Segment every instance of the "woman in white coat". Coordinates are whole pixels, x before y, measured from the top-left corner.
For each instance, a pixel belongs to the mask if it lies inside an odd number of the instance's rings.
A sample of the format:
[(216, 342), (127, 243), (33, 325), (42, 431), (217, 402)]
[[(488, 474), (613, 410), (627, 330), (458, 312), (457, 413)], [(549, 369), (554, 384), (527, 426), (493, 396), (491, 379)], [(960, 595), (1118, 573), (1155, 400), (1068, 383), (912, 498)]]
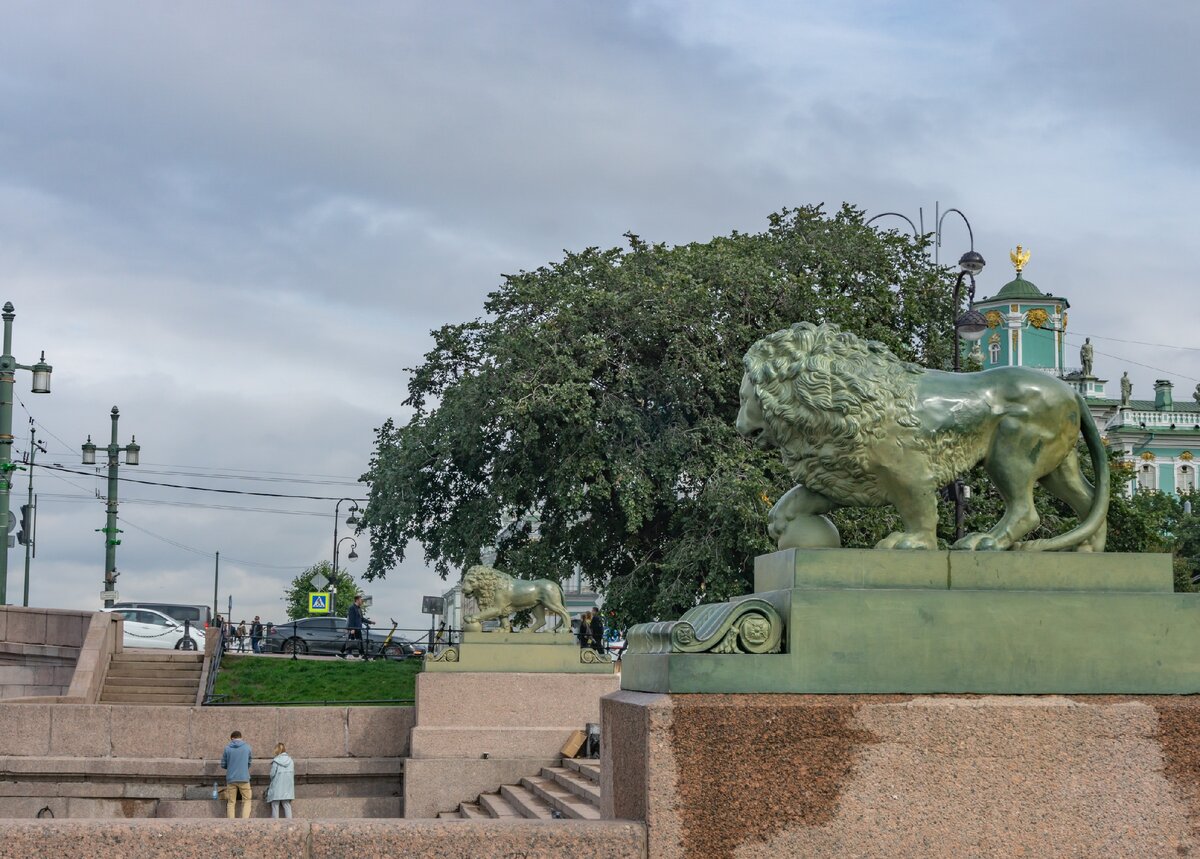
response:
[(266, 798), (271, 806), (271, 818), (292, 818), (291, 801), (295, 798), (294, 779), (294, 762), (286, 752), (285, 745), (280, 741), (275, 748), (270, 773), (270, 782)]

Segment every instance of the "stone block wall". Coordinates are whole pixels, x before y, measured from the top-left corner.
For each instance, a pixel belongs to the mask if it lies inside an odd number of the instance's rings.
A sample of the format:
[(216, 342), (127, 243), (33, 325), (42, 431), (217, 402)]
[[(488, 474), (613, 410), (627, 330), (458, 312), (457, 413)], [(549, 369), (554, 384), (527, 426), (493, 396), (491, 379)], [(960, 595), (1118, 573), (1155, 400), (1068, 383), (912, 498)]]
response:
[(267, 760), (276, 742), (283, 741), (295, 758), (402, 758), (408, 754), (410, 732), (416, 716), (412, 707), (196, 707), (104, 704), (0, 704), (0, 772), (11, 759), (48, 756), (76, 758), (218, 760), (233, 730), (240, 730), (258, 758)]
[(66, 694), (71, 685), (79, 655), (90, 626), (94, 612), (0, 606), (0, 700), (34, 696), (60, 696)]

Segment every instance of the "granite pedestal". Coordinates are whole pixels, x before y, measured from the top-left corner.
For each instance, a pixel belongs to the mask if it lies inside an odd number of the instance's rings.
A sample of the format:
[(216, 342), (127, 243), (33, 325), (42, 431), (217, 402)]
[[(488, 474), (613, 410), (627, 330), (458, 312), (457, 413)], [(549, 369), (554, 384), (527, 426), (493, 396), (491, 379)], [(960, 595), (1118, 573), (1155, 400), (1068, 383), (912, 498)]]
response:
[(447, 648), (425, 660), (424, 672), (491, 672), (613, 674), (614, 667), (610, 657), (589, 648), (580, 648), (573, 635), (568, 632), (511, 632), (495, 631), (473, 632), (463, 632), (461, 643)]
[(605, 674), (553, 672), (423, 672), (416, 677), (416, 723), (411, 733), (411, 757), (406, 760), (404, 773), (405, 817), (412, 818), (435, 817), (438, 812), (455, 810), (461, 802), (474, 800), (479, 794), (539, 773), (540, 768), (559, 764), (559, 751), (572, 733), (600, 720), (600, 698), (619, 689), (619, 676), (610, 672)]
[(657, 859), (819, 857), (1157, 857), (1198, 855), (1200, 824), (1200, 704), (1195, 697), (1130, 696), (1080, 697), (844, 695), (665, 695), (621, 691), (602, 702), (602, 809), (605, 817), (645, 821), (649, 855)]
[[(1174, 594), (1170, 554), (913, 552), (836, 549), (776, 552), (756, 559), (756, 593), (723, 606), (703, 606), (696, 621), (634, 628), (623, 660), (622, 689), (650, 692), (723, 693), (984, 693), (1014, 694), (1097, 693), (1172, 694), (1200, 692), (1200, 594)], [(723, 637), (713, 612), (735, 617), (741, 606), (753, 606), (744, 616), (756, 621), (760, 639), (777, 626), (776, 652), (738, 653), (737, 625)], [(707, 652), (699, 648), (706, 623), (717, 632)]]

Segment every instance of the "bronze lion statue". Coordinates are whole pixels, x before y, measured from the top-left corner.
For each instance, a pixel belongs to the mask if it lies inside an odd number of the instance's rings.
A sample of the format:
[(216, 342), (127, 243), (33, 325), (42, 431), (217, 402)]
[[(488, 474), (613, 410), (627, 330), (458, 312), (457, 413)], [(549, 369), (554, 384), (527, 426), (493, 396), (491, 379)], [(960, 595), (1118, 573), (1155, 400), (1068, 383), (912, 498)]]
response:
[(476, 599), (479, 612), (463, 619), (466, 624), (476, 624), (486, 620), (500, 619), (502, 630), (511, 631), (510, 615), (516, 611), (532, 609), (533, 623), (529, 630), (536, 632), (546, 625), (548, 614), (557, 615), (562, 621), (558, 631), (570, 631), (571, 618), (565, 607), (562, 589), (558, 583), (545, 579), (529, 580), (517, 579), (490, 566), (476, 565), (468, 569), (462, 582), (462, 595)]
[[(837, 529), (824, 514), (843, 506), (895, 506), (905, 527), (877, 543), (880, 549), (936, 549), (937, 491), (980, 462), (1006, 504), (1005, 514), (989, 532), (967, 534), (951, 548), (977, 550), (1104, 551), (1109, 493), (1109, 466), (1101, 437), (1083, 398), (1058, 378), (1026, 368), (1006, 367), (971, 373), (950, 373), (925, 369), (898, 359), (881, 343), (862, 339), (831, 324), (798, 323), (755, 342), (745, 355), (737, 430), (763, 448), (778, 448), (797, 485), (782, 496), (770, 512), (768, 529), (780, 548), (827, 548), (841, 545)], [(1041, 521), (1032, 497), (1035, 482), (1069, 505), (1081, 521), (1072, 531), (1051, 538), (1021, 542)], [(1094, 488), (1082, 474), (1075, 443), (1082, 432), (1098, 483)]]

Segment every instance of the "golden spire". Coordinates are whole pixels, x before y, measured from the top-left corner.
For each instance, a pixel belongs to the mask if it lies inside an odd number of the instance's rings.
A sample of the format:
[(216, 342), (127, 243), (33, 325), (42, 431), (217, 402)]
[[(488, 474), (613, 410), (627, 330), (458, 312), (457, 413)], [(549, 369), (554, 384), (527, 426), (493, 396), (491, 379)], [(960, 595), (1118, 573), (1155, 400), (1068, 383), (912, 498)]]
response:
[(1027, 263), (1030, 257), (1030, 252), (1027, 250), (1023, 250), (1022, 245), (1017, 244), (1015, 251), (1010, 251), (1010, 258), (1014, 266), (1017, 273), (1020, 274), (1022, 270)]

